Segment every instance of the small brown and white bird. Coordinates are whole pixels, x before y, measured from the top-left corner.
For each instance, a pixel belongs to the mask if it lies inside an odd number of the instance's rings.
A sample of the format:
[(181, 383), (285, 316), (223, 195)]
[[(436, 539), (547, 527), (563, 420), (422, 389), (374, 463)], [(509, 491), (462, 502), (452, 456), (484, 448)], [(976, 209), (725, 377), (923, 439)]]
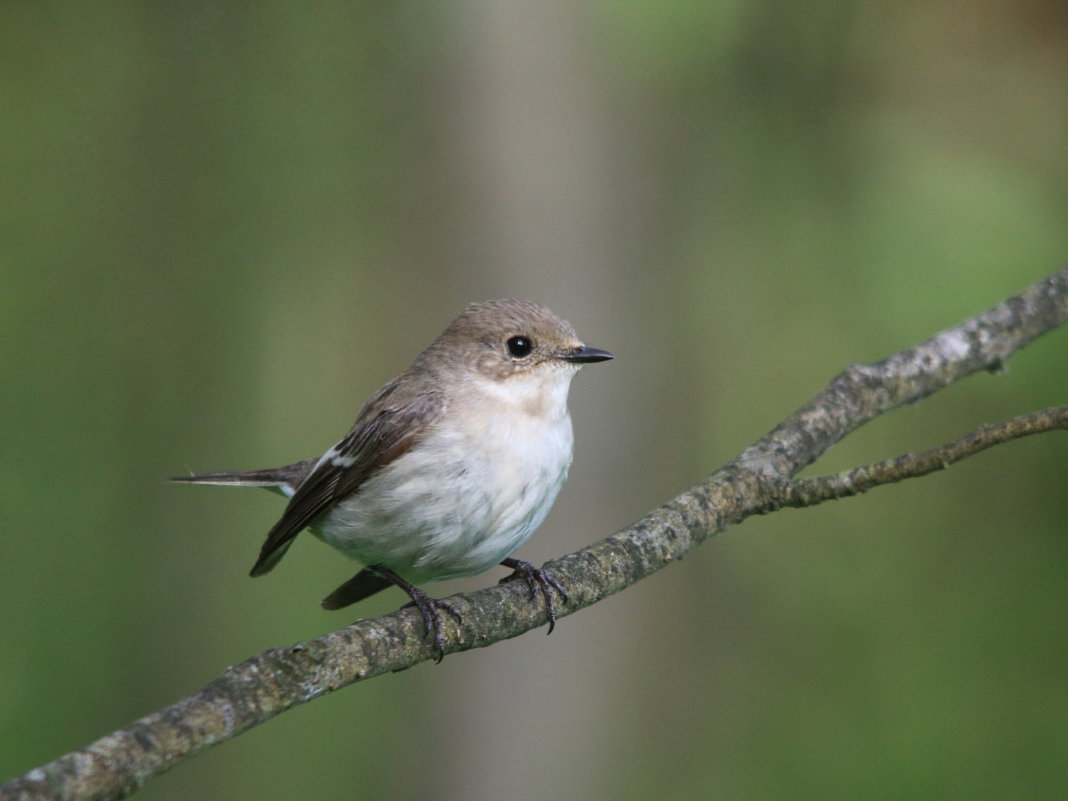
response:
[(290, 499), (279, 521), (270, 530), (251, 575), (260, 576), (274, 568), (303, 529), (366, 566), (321, 602), (326, 609), (340, 609), (394, 584), (404, 590), (421, 613), (440, 662), (445, 650), (440, 609), (460, 618), (454, 606), (428, 596), (414, 584), (477, 574), (498, 563), (511, 568), (529, 584), (532, 599), (539, 590), (545, 599), (551, 632), (556, 619), (553, 591), (567, 599), (562, 585), (549, 573), (510, 556), (544, 520), (566, 478), (572, 458), (572, 428), (566, 400), (572, 378), (583, 364), (613, 359), (613, 354), (583, 345), (571, 325), (540, 305), (512, 298), (470, 304), (405, 372), (385, 385), (366, 402), (351, 431), (321, 457), (267, 470), (209, 473), (173, 479), (191, 483), (263, 487), (280, 492)]

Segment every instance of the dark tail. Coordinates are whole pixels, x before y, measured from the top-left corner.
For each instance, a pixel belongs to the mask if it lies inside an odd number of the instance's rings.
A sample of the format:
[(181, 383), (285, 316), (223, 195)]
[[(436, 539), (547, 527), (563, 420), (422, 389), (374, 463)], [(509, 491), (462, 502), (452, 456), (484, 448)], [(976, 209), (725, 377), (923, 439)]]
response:
[(393, 585), (393, 582), (370, 569), (364, 569), (339, 587), (322, 601), (322, 608), (329, 610), (337, 610), (357, 602)]
[(281, 467), (262, 470), (217, 472), (170, 478), (174, 482), (226, 486), (241, 486), (260, 487), (279, 490), (290, 496), (313, 469), (319, 459), (310, 459), (304, 461)]

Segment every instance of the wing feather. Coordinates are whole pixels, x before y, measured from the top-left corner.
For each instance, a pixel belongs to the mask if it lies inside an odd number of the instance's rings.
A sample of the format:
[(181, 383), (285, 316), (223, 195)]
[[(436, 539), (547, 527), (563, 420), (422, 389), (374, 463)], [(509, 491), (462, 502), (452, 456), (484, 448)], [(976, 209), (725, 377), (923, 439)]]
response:
[(385, 386), (368, 401), (350, 432), (322, 458), (293, 495), (279, 520), (268, 533), (251, 575), (258, 576), (269, 572), (283, 557), (296, 535), (337, 503), (351, 495), (374, 473), (405, 453), (421, 439), (428, 427), (440, 417), (446, 405), (442, 392), (427, 386), (427, 382), (415, 382), (408, 376), (402, 376)]

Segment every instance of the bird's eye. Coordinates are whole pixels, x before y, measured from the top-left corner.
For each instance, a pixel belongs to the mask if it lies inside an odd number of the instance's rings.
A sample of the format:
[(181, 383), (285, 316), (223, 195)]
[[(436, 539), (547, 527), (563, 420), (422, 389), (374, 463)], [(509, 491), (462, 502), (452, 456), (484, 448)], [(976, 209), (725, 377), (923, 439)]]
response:
[(529, 355), (533, 349), (533, 343), (528, 337), (522, 336), (513, 336), (506, 341), (507, 348), (510, 355), (514, 358), (523, 358)]

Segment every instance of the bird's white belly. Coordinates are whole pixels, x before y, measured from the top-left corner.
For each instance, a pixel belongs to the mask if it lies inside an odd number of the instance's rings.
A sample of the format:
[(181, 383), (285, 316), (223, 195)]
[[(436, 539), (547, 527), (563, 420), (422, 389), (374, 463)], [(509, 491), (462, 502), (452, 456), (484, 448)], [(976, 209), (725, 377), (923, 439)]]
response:
[(476, 574), (493, 566), (514, 552), (543, 521), (567, 475), (572, 453), (571, 423), (565, 411), (549, 420), (501, 415), (480, 415), (432, 430), (412, 449), (365, 482), (353, 496), (339, 503), (310, 529), (324, 541), (365, 565), (384, 565), (414, 583)]

